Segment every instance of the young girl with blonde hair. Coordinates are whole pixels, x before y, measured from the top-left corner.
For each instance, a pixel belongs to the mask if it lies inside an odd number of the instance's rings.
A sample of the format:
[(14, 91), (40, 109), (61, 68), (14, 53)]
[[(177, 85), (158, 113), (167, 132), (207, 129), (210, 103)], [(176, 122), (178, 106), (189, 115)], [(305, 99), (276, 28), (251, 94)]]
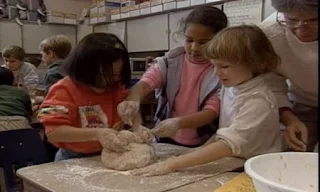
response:
[(220, 119), (219, 128), (215, 136), (211, 138), (211, 142), (191, 152), (132, 172), (135, 175), (147, 175), (145, 176), (165, 174), (189, 167), (207, 163), (217, 160), (224, 157), (233, 156), (244, 158), (246, 159), (256, 155), (274, 152), (278, 152), (282, 150), (282, 141), (280, 129), (277, 99), (264, 81), (264, 74), (269, 73), (277, 67), (280, 61), (271, 44), (264, 33), (256, 26), (250, 26), (245, 25), (241, 26), (227, 28), (218, 33), (207, 45), (205, 51), (205, 55), (210, 58), (215, 67), (215, 73), (220, 78), (222, 85), (220, 96), (221, 107), (220, 108)]

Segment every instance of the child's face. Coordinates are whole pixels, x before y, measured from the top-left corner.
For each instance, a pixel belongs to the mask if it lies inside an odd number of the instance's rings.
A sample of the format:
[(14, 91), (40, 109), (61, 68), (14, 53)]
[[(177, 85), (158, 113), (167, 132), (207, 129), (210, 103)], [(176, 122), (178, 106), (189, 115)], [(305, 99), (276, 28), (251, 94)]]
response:
[(47, 53), (43, 51), (40, 52), (40, 53), (42, 56), (42, 61), (47, 65), (49, 65), (53, 63), (54, 59), (54, 55), (52, 51), (50, 51)]
[(232, 87), (240, 84), (253, 78), (253, 74), (251, 70), (244, 67), (238, 64), (233, 64), (225, 61), (219, 60), (211, 60), (215, 67), (215, 71), (216, 75), (220, 78), (221, 83), (226, 87)]
[(5, 66), (12, 71), (14, 71), (18, 70), (21, 66), (23, 62), (23, 61), (17, 59), (12, 57), (8, 58), (4, 57), (6, 58), (4, 58)]
[[(113, 77), (115, 81), (115, 83), (118, 83), (121, 79), (121, 72), (123, 65), (123, 61), (121, 60), (119, 60), (113, 63)], [(107, 87), (108, 85), (108, 83), (107, 83), (105, 78), (104, 77), (102, 73), (97, 81), (101, 81), (97, 84), (101, 85), (98, 87)]]
[(213, 38), (214, 34), (209, 28), (203, 25), (199, 24), (189, 24), (185, 32), (185, 46), (184, 46), (189, 59), (192, 62), (202, 62), (207, 60), (203, 57), (202, 50), (202, 45), (203, 45), (207, 42)]

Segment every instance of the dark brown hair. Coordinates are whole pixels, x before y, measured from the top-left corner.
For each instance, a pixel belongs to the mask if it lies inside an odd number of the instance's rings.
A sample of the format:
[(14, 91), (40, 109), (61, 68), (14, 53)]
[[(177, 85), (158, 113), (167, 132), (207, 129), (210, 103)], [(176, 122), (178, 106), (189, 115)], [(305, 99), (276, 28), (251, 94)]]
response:
[(224, 28), (227, 27), (228, 21), (226, 16), (224, 12), (217, 8), (212, 6), (205, 5), (196, 8), (191, 11), (186, 18), (180, 21), (180, 29), (179, 33), (183, 34), (186, 30), (189, 24), (200, 24), (205, 26), (209, 28), (213, 33), (217, 33), (218, 32)]
[(113, 71), (113, 63), (120, 60), (124, 63), (120, 74), (121, 78), (121, 83), (127, 87), (131, 86), (130, 85), (131, 77), (131, 72), (128, 52), (126, 48), (119, 38), (116, 35), (108, 33), (91, 33), (83, 38), (79, 43), (72, 51), (65, 61), (65, 68), (67, 75), (69, 75), (71, 79), (93, 87), (100, 87), (97, 81), (97, 77), (102, 74), (104, 77), (108, 85), (108, 87), (112, 87), (115, 83)]

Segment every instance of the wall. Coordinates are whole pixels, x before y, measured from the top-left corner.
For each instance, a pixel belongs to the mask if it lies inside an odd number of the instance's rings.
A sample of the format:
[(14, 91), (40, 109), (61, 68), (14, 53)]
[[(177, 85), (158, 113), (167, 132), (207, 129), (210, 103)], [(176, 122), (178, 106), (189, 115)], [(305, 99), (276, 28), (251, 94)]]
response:
[(264, 0), (263, 9), (262, 20), (266, 19), (268, 16), (272, 14), (275, 10), (271, 5), (271, 0)]
[(79, 17), (83, 8), (88, 8), (90, 5), (92, 1), (90, 0), (44, 0), (45, 4), (46, 5), (48, 10), (59, 11), (59, 12), (68, 13), (77, 14), (77, 17)]

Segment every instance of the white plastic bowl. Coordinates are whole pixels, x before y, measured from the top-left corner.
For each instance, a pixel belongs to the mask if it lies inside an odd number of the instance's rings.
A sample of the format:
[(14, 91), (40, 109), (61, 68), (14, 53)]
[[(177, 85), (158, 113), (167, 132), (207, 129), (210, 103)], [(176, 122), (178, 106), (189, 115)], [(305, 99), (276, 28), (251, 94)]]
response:
[(257, 192), (315, 192), (319, 191), (318, 184), (318, 153), (310, 153), (288, 152), (281, 153), (273, 153), (262, 155), (257, 156), (250, 159), (246, 161), (245, 166), (245, 171), (252, 179)]

